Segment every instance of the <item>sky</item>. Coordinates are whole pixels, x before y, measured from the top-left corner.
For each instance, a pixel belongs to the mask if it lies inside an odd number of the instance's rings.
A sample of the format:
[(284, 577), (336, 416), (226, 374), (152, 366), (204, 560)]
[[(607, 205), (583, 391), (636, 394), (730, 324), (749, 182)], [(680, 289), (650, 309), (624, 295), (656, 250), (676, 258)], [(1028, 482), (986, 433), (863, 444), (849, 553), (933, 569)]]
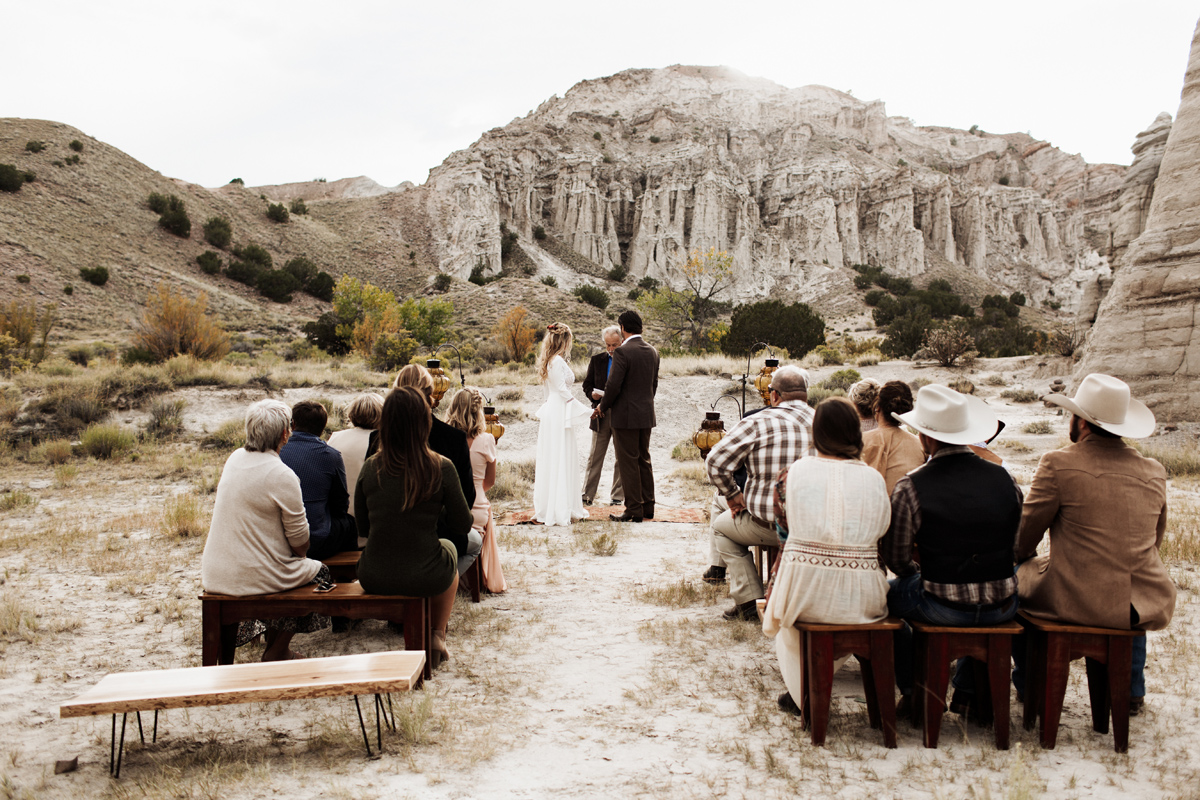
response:
[(166, 3), (137, 0), (29, 2), (4, 2), (5, 56), (0, 72), (0, 117), (41, 118), (65, 123), (122, 150), (162, 174), (211, 187), (241, 176), (249, 186), (366, 175), (384, 185), (425, 181), (429, 170), (491, 128), (504, 125), (579, 82), (631, 69), (684, 64), (725, 66), (790, 87), (820, 84), (886, 103), (889, 115), (909, 117), (917, 124), (1027, 133), (1090, 161), (1129, 164), (1133, 139), (1163, 110), (1175, 116), (1199, 8), (1184, 0), (941, 2), (695, 0), (686, 3), (640, 0), (506, 2), (379, 0)]

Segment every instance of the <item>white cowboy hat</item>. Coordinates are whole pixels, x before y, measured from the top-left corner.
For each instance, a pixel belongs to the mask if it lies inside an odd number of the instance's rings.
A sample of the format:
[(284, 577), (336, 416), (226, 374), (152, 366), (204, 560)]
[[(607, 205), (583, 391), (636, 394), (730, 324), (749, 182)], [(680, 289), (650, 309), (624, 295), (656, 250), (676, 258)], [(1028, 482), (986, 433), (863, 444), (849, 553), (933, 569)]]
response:
[(984, 441), (996, 432), (999, 422), (997, 415), (981, 399), (960, 393), (942, 385), (932, 384), (919, 388), (913, 411), (903, 414), (892, 413), (893, 417), (935, 440), (950, 445), (966, 445)]
[(1134, 438), (1143, 438), (1153, 433), (1156, 424), (1153, 412), (1141, 402), (1132, 398), (1130, 388), (1124, 381), (1106, 374), (1095, 373), (1087, 375), (1079, 386), (1073, 399), (1059, 394), (1049, 394), (1043, 397), (1044, 401), (1063, 407), (1090, 423), (1119, 436)]

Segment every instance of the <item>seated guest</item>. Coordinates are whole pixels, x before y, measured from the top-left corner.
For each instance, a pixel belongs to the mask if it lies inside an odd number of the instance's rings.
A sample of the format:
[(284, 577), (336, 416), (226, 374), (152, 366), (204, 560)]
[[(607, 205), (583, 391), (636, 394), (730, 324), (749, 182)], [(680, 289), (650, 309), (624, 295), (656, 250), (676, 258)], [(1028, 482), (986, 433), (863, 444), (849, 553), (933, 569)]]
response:
[[(479, 557), (482, 563), (484, 589), (492, 593), (500, 593), (507, 589), (500, 562), (499, 551), (491, 507), (485, 492), (495, 484), (497, 459), (495, 438), (485, 430), (486, 423), (483, 411), (484, 397), (477, 388), (466, 387), (452, 398), (447, 414), (448, 423), (466, 434), (470, 452), (475, 490), (475, 501), (472, 507), (473, 531), (482, 537), (482, 547)], [(460, 575), (464, 574), (471, 561), (464, 565), (460, 556), (459, 567)]]
[(865, 378), (849, 386), (848, 397), (855, 407), (860, 419), (860, 425), (863, 433), (873, 430), (877, 427), (877, 421), (875, 417), (875, 402), (881, 386), (879, 382), (871, 378)]
[[(375, 391), (359, 395), (350, 402), (346, 409), (347, 415), (352, 427), (332, 433), (327, 443), (341, 454), (345, 471), (347, 488), (352, 492), (362, 465), (366, 459), (371, 434), (377, 427), (383, 404), (383, 397)], [(348, 510), (352, 517), (354, 510), (352, 506)]]
[(880, 388), (875, 403), (876, 428), (864, 434), (862, 460), (883, 475), (889, 496), (900, 478), (925, 463), (925, 455), (917, 438), (901, 428), (894, 415), (906, 414), (914, 408), (911, 388), (902, 381), (889, 381)]
[[(299, 478), (280, 460), (279, 451), (289, 440), (291, 429), (289, 408), (280, 401), (269, 399), (254, 403), (247, 411), (245, 422), (246, 444), (228, 456), (217, 488), (213, 514), (200, 568), (204, 592), (233, 596), (245, 596), (277, 593), (318, 581), (333, 583), (327, 566), (306, 557), (309, 546), (309, 530)], [(289, 647), (294, 634), (313, 632), (329, 625), (329, 617), (311, 613), (303, 617), (241, 622), (235, 644), (240, 647), (266, 631), (266, 647), (261, 660), (270, 661), (302, 658)]]
[[(433, 667), (450, 658), (446, 646), (446, 630), (458, 583), (458, 550), (466, 546), (466, 533), (471, 529), (472, 517), (451, 461), (436, 454), (428, 446), (431, 410), (423, 394), (410, 386), (393, 389), (385, 401), (379, 426), (379, 451), (364, 463), (355, 491), (355, 519), (360, 535), (368, 539), (358, 566), (358, 577), (364, 591), (373, 594), (400, 595), (431, 598)], [(445, 538), (440, 537), (439, 518), (443, 524)]]
[[(756, 600), (764, 596), (761, 578), (749, 548), (755, 545), (778, 546), (773, 499), (774, 479), (782, 469), (811, 452), (811, 423), (814, 411), (807, 403), (808, 374), (803, 370), (791, 365), (778, 368), (772, 376), (769, 389), (772, 406), (739, 421), (711, 451), (706, 461), (707, 472), (716, 489), (711, 516), (710, 567), (703, 577), (711, 583), (724, 578), (728, 569), (730, 592), (736, 605), (722, 615), (728, 620), (757, 620)], [(738, 487), (734, 475), (741, 465), (748, 469), (744, 490)]]
[[(1122, 629), (1161, 630), (1171, 621), (1177, 592), (1159, 554), (1167, 519), (1166, 474), (1162, 465), (1127, 445), (1120, 437), (1143, 438), (1155, 431), (1155, 416), (1146, 406), (1131, 397), (1127, 383), (1105, 374), (1090, 374), (1082, 381), (1074, 398), (1052, 393), (1042, 399), (1071, 411), (1069, 432), (1071, 445), (1042, 455), (1024, 506), (1017, 548), (1021, 606), (1031, 615), (1083, 625)], [(1145, 637), (1133, 638), (1134, 654), (1131, 681), (1131, 713), (1139, 713), (1144, 703)], [(1023, 658), (1017, 658), (1013, 681), (1023, 693)], [(1051, 548), (1047, 554), (1038, 557), (1035, 550), (1048, 529)], [(1023, 640), (1013, 646), (1023, 652)]]
[[(987, 626), (1011, 620), (1017, 611), (1017, 582), (1014, 569), (1014, 551), (1022, 504), (1021, 490), (1006, 470), (975, 455), (967, 445), (990, 436), (997, 428), (997, 417), (983, 401), (934, 383), (919, 389), (914, 410), (894, 417), (916, 429), (929, 461), (898, 480), (891, 495), (891, 522), (880, 548), (886, 564), (895, 574), (887, 599), (892, 616), (942, 626)], [(912, 629), (905, 625), (895, 636), (896, 680), (903, 696), (898, 714), (911, 714), (913, 675)], [(953, 680), (956, 691), (951, 710), (962, 713), (970, 703), (972, 670), (962, 658)], [(914, 560), (919, 549), (920, 565)]]
[(320, 438), (327, 421), (327, 413), (322, 404), (310, 400), (297, 402), (292, 409), (292, 435), (279, 454), (280, 458), (300, 479), (310, 534), (309, 557), (318, 560), (326, 559), (340, 552), (357, 549), (357, 539), (353, 522), (348, 512), (349, 498), (341, 453)]
[(861, 461), (862, 439), (859, 414), (853, 403), (841, 398), (829, 398), (816, 407), (811, 435), (818, 455), (800, 459), (780, 474), (775, 483), (775, 525), (784, 544), (763, 618), (763, 633), (775, 637), (779, 664), (788, 692), (779, 698), (780, 708), (798, 715), (799, 707), (792, 699), (802, 697), (802, 654), (799, 632), (793, 627), (797, 621), (833, 624), (865, 624), (886, 619), (888, 585), (879, 560), (878, 542), (888, 529), (890, 507), (882, 476)]

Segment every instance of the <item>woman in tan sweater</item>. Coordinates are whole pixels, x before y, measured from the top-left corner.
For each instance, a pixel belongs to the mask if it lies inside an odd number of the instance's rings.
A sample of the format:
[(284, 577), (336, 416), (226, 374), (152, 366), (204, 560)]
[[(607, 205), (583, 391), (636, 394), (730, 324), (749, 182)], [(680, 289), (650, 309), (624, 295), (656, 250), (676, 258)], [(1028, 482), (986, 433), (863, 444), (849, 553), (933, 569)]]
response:
[(889, 496), (900, 478), (925, 462), (925, 455), (918, 438), (903, 430), (893, 415), (907, 413), (913, 409), (913, 398), (911, 388), (903, 382), (893, 380), (886, 383), (881, 387), (875, 401), (875, 416), (877, 428), (864, 434), (862, 460), (875, 469), (884, 477)]

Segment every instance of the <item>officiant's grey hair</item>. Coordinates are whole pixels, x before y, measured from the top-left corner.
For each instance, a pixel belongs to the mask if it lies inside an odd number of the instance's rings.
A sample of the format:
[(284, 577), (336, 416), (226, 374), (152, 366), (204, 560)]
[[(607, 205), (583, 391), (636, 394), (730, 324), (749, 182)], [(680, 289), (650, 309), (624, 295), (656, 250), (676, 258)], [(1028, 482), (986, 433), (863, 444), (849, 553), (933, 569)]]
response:
[(612, 325), (605, 328), (601, 331), (602, 337), (606, 344), (609, 338), (614, 337), (621, 338), (621, 328), (617, 325)]

